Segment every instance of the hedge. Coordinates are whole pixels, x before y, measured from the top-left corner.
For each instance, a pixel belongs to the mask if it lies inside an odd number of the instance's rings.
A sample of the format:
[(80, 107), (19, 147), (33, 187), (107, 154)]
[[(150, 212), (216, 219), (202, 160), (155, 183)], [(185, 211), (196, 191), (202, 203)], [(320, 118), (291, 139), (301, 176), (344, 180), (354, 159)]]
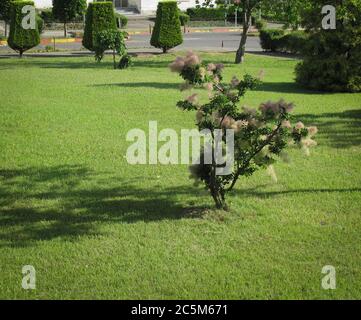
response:
[(284, 35), (284, 30), (278, 29), (264, 29), (260, 31), (260, 41), (262, 49), (266, 50), (267, 51), (272, 51), (274, 52), (278, 50), (280, 45), (280, 40)]
[(161, 48), (163, 52), (167, 52), (167, 50), (179, 45), (183, 42), (183, 37), (182, 37), (180, 21), (177, 4), (175, 1), (164, 1), (158, 3), (157, 11), (156, 15), (156, 19), (151, 38), (150, 44), (157, 48)]
[(295, 54), (301, 54), (308, 40), (308, 36), (305, 32), (301, 31), (297, 31), (285, 34), (284, 30), (274, 29), (264, 29), (260, 31), (260, 35), (261, 45), (263, 49), (267, 51), (278, 52), (285, 52)]
[(304, 48), (308, 40), (308, 36), (305, 32), (301, 31), (294, 31), (296, 32), (289, 33), (285, 35), (279, 39), (278, 48), (280, 51), (295, 54), (302, 54)]
[(225, 20), (225, 15), (227, 12), (227, 10), (223, 8), (205, 8), (201, 7), (203, 8), (188, 8), (186, 12), (189, 16), (191, 21), (214, 21)]
[(112, 2), (94, 2), (89, 4), (86, 15), (86, 19), (84, 31), (83, 44), (84, 47), (91, 51), (94, 51), (94, 44), (96, 33), (101, 31), (108, 30), (117, 29), (116, 21)]
[(16, 1), (12, 3), (10, 22), (10, 31), (9, 35), (8, 42), (9, 47), (18, 52), (22, 56), (24, 52), (36, 46), (40, 43), (40, 37), (38, 27), (34, 29), (23, 29), (22, 24), (22, 19), (26, 14), (22, 14), (22, 8), (27, 5), (34, 6), (34, 2), (30, 1)]

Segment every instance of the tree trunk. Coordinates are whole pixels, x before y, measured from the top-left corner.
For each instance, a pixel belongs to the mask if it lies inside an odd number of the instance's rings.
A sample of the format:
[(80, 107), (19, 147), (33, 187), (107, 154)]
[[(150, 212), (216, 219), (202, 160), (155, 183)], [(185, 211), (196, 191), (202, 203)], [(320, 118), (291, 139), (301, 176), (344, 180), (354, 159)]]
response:
[(113, 63), (114, 69), (117, 69), (116, 63), (116, 59), (115, 56), (116, 58), (116, 53), (114, 49), (113, 51)]
[(245, 8), (244, 7), (243, 18), (243, 29), (239, 47), (236, 53), (235, 63), (238, 64), (243, 62), (245, 53), (246, 43), (251, 21), (251, 11)]
[(5, 33), (5, 37), (7, 37), (7, 23), (8, 22), (4, 21), (5, 25), (4, 31)]
[(65, 21), (64, 23), (64, 36), (66, 39), (67, 35), (67, 26)]
[(224, 195), (220, 194), (222, 193), (216, 190), (217, 189), (212, 188), (211, 191), (210, 191), (215, 203), (215, 205), (217, 209), (226, 210), (226, 211), (229, 209), (226, 203)]
[(21, 59), (23, 56), (23, 52), (21, 49), (19, 52), (19, 58)]
[(163, 47), (163, 49), (162, 47), (163, 53), (167, 53), (167, 48)]

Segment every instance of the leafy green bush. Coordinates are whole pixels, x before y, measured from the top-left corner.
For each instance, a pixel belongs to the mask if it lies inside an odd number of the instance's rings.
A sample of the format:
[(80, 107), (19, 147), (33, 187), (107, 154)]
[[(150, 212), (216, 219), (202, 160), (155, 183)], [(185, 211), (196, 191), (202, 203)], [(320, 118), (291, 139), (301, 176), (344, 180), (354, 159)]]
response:
[(9, 47), (18, 52), (21, 58), (24, 52), (36, 46), (40, 43), (40, 37), (38, 28), (32, 29), (24, 29), (22, 26), (22, 19), (26, 14), (22, 14), (22, 8), (27, 5), (34, 6), (34, 2), (30, 1), (16, 1), (12, 3), (12, 6), (10, 24), (10, 32), (8, 42)]
[(312, 4), (305, 12), (303, 18), (303, 22), (307, 31), (310, 35), (306, 45), (303, 50), (304, 61), (296, 66), (296, 81), (300, 84), (308, 88), (316, 90), (339, 92), (361, 92), (361, 1), (347, 0), (342, 1), (330, 0), (329, 4), (335, 6), (336, 10), (336, 29), (330, 29), (326, 30), (320, 27), (323, 16), (319, 14), (320, 10), (324, 3), (322, 0), (315, 0)]
[(132, 60), (130, 55), (128, 54), (126, 54), (122, 56), (119, 62), (118, 67), (120, 69), (125, 69), (131, 66), (132, 66)]
[(94, 2), (89, 4), (86, 15), (86, 21), (84, 30), (83, 45), (86, 48), (91, 51), (94, 51), (94, 43), (96, 35), (98, 32), (106, 30), (116, 30), (117, 28), (116, 23), (113, 6), (112, 2)]
[(266, 29), (267, 25), (267, 22), (266, 21), (261, 19), (257, 19), (255, 22), (255, 26), (259, 32), (260, 31)]
[(283, 30), (274, 30), (262, 29), (260, 32), (261, 45), (263, 49), (267, 51), (278, 52), (282, 52), (296, 54), (301, 54), (308, 41), (308, 35), (303, 31), (296, 31), (285, 34)]
[(128, 18), (125, 16), (121, 14), (117, 13), (115, 13), (116, 23), (117, 21), (117, 27), (120, 28), (125, 28), (127, 26), (128, 22)]
[(198, 8), (188, 8), (186, 12), (189, 16), (191, 21), (206, 21), (223, 20), (225, 19), (225, 15), (227, 11), (225, 8), (209, 8), (202, 7)]
[[(306, 47), (303, 61), (296, 66), (296, 81), (303, 86), (315, 90), (338, 92), (361, 92), (361, 43), (359, 42), (357, 50), (357, 45), (352, 48), (352, 45), (346, 48), (350, 44), (348, 36), (342, 38), (338, 36), (334, 38), (333, 42), (329, 42), (324, 39), (320, 39), (318, 34), (314, 34), (310, 38), (309, 42)], [(361, 32), (359, 32), (358, 38), (361, 39)]]
[(46, 23), (51, 23), (55, 21), (55, 19), (53, 15), (52, 9), (44, 9), (40, 11), (40, 16), (44, 21)]
[(301, 54), (303, 51), (306, 45), (308, 40), (308, 36), (305, 32), (301, 31), (295, 31), (285, 35), (279, 39), (279, 50), (290, 53), (295, 54)]
[(179, 11), (179, 17), (181, 25), (182, 26), (183, 26), (187, 25), (190, 20), (189, 14), (188, 16), (186, 13), (185, 13), (181, 11)]
[(262, 29), (260, 32), (260, 40), (262, 49), (269, 51), (275, 52), (276, 51), (280, 48), (281, 43), (280, 39), (282, 38), (284, 34), (284, 30), (278, 29)]
[(181, 44), (183, 41), (180, 25), (180, 21), (178, 11), (177, 3), (173, 1), (158, 2), (155, 25), (152, 34), (150, 44), (157, 48), (161, 48), (165, 54), (169, 48), (170, 49)]
[(103, 58), (106, 50), (112, 50), (113, 58), (114, 69), (116, 69), (116, 62), (115, 58), (116, 54), (122, 56), (127, 52), (125, 47), (123, 34), (119, 30), (115, 30), (109, 29), (111, 30), (105, 30), (97, 32), (95, 38), (94, 44), (95, 54), (95, 58), (99, 63)]
[(0, 16), (1, 20), (3, 20), (8, 23), (10, 21), (11, 13), (11, 2), (14, 0), (0, 0)]
[(41, 16), (37, 14), (36, 17), (36, 21), (37, 27), (39, 34), (42, 34), (44, 30), (44, 21), (41, 17)]

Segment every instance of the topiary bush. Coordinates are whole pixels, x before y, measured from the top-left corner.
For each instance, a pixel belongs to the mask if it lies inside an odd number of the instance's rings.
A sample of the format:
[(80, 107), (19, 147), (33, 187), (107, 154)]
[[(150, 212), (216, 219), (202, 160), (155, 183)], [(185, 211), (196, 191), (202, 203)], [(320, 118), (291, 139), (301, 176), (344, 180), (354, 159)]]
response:
[(177, 4), (175, 1), (165, 1), (158, 3), (155, 25), (152, 34), (150, 44), (155, 47), (163, 49), (163, 53), (167, 52), (168, 50), (181, 44), (183, 41)]
[(91, 51), (94, 51), (94, 46), (95, 38), (97, 33), (106, 30), (116, 30), (117, 28), (115, 16), (112, 2), (94, 2), (89, 4), (86, 14), (86, 20), (85, 24), (83, 42), (82, 42), (84, 47)]
[(22, 14), (22, 8), (27, 5), (34, 6), (34, 2), (30, 1), (16, 1), (12, 3), (10, 25), (10, 32), (8, 42), (9, 47), (18, 52), (20, 57), (22, 57), (23, 53), (28, 50), (36, 46), (40, 43), (40, 37), (38, 27), (34, 29), (24, 29), (22, 26), (22, 19), (26, 14)]
[(260, 30), (260, 41), (262, 49), (266, 51), (270, 51), (274, 52), (278, 50), (281, 46), (281, 42), (280, 40), (284, 35), (284, 30), (278, 29), (264, 29)]

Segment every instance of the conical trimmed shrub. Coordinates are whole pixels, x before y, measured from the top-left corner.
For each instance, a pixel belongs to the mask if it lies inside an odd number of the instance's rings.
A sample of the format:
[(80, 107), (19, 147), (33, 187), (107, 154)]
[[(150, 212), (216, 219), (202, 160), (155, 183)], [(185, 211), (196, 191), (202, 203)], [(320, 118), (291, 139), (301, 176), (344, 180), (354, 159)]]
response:
[(164, 53), (170, 49), (179, 45), (183, 42), (183, 40), (180, 23), (178, 7), (176, 1), (165, 1), (163, 2), (159, 2), (157, 8), (155, 25), (153, 30), (151, 39), (150, 44), (157, 48), (161, 48)]
[(22, 26), (22, 20), (27, 14), (22, 13), (22, 8), (27, 5), (34, 6), (34, 2), (30, 1), (16, 1), (12, 3), (10, 19), (10, 32), (8, 42), (9, 47), (16, 51), (22, 56), (24, 52), (36, 46), (40, 43), (40, 37), (38, 28), (32, 29), (24, 29)]
[(84, 31), (83, 42), (83, 46), (89, 50), (94, 52), (94, 44), (97, 33), (101, 31), (108, 30), (115, 30), (117, 29), (115, 16), (114, 12), (113, 3), (108, 1), (109, 2), (99, 2), (89, 3), (86, 15), (86, 19)]

